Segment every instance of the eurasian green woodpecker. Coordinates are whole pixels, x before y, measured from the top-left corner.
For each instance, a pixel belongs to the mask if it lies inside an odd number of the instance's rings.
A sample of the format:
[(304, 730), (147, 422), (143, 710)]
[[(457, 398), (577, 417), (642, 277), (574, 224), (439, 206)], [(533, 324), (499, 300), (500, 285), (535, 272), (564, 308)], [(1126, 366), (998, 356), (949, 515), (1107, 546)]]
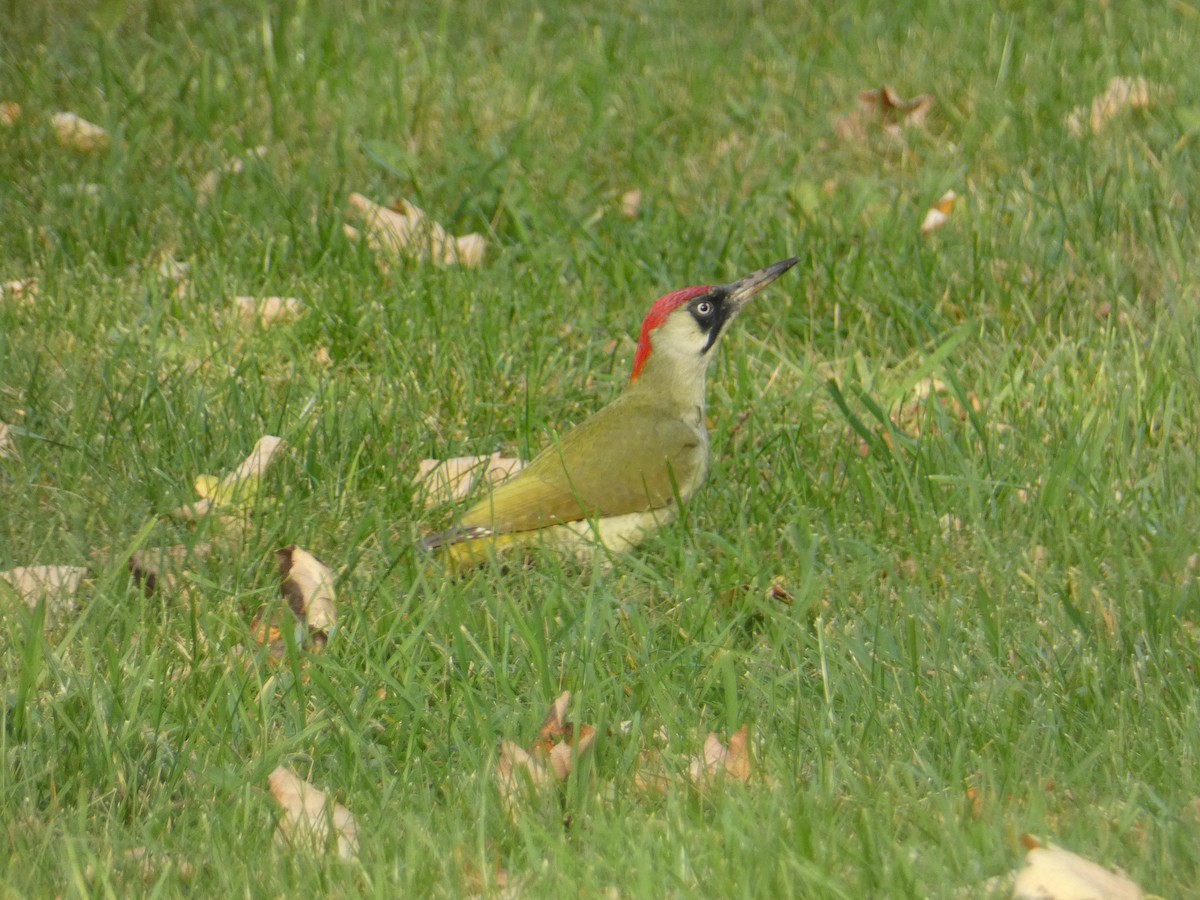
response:
[(752, 297), (798, 262), (792, 257), (726, 285), (688, 287), (665, 295), (654, 303), (643, 321), (629, 384), (612, 402), (551, 443), (528, 465), (498, 486), (462, 516), (457, 526), (422, 540), (424, 549), (443, 547), (452, 564), (466, 566), (484, 561), (490, 553), (541, 545), (588, 557), (598, 542), (613, 550), (626, 550), (636, 545), (646, 533), (672, 520), (677, 502), (686, 502), (704, 481), (710, 460), (705, 410), (705, 379), (712, 352), (729, 324)]

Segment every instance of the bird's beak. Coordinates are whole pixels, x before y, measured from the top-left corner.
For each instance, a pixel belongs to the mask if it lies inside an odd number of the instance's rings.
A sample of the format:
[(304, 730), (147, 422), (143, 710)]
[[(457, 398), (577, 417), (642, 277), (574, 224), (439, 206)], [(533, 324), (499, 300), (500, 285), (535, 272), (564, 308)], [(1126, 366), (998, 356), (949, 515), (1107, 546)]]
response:
[(731, 304), (734, 312), (739, 311), (749, 300), (799, 261), (798, 257), (793, 257), (762, 269), (726, 286), (727, 293), (727, 302)]

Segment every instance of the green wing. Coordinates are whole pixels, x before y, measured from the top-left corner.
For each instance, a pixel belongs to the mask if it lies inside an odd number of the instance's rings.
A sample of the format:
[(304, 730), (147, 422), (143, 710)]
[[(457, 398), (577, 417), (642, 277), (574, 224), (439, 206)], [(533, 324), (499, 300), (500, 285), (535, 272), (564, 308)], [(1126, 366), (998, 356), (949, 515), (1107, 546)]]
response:
[(483, 527), (494, 533), (524, 531), (592, 517), (609, 517), (664, 507), (674, 500), (676, 489), (685, 496), (702, 480), (707, 460), (706, 436), (677, 418), (665, 417), (651, 409), (639, 412), (618, 400), (582, 423), (544, 451), (516, 475), (496, 487), (489, 496), (466, 512), (460, 523), (463, 528)]

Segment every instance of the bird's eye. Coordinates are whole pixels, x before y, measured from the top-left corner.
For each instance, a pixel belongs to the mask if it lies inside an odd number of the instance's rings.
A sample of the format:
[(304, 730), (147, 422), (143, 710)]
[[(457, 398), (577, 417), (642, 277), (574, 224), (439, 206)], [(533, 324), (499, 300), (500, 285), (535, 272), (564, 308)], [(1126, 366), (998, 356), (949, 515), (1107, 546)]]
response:
[(696, 314), (702, 317), (708, 317), (713, 311), (713, 306), (711, 302), (707, 301), (702, 301), (695, 306)]

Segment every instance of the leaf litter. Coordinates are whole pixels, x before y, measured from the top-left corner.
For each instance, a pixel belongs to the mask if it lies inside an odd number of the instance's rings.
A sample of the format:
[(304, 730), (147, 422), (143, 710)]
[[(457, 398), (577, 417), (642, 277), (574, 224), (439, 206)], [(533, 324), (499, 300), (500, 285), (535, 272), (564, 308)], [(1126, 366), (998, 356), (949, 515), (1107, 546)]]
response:
[(835, 123), (834, 130), (839, 139), (849, 142), (860, 142), (868, 139), (872, 132), (879, 131), (892, 140), (901, 140), (905, 129), (917, 129), (923, 127), (935, 101), (931, 94), (921, 94), (909, 100), (904, 99), (891, 87), (885, 84), (878, 88), (860, 91), (857, 98), (857, 106), (854, 111), (844, 116)]
[(312, 784), (300, 778), (285, 766), (279, 766), (267, 777), (271, 793), (283, 811), (274, 833), (277, 843), (310, 856), (320, 855), (332, 851), (342, 860), (350, 860), (357, 857), (359, 847), (356, 820), (347, 808), (335, 802)]
[(195, 479), (194, 488), (200, 500), (171, 511), (170, 517), (190, 521), (200, 520), (216, 510), (242, 511), (253, 506), (259, 494), (262, 477), (266, 470), (277, 458), (286, 445), (282, 438), (268, 435), (259, 439), (251, 452), (236, 469), (222, 476), (200, 475)]
[(473, 268), (481, 265), (487, 242), (481, 235), (473, 233), (462, 236), (453, 236), (421, 209), (408, 201), (400, 198), (391, 209), (375, 203), (362, 194), (356, 192), (349, 195), (349, 213), (358, 223), (358, 227), (348, 224), (343, 226), (346, 236), (356, 242), (364, 240), (376, 254), (377, 266), (386, 271), (390, 259), (408, 258), (431, 261), (434, 265)]
[(543, 722), (537, 739), (528, 750), (507, 739), (501, 741), (499, 755), (495, 768), (495, 780), (506, 807), (512, 816), (529, 797), (531, 788), (535, 794), (548, 786), (565, 782), (575, 768), (578, 761), (591, 747), (596, 736), (596, 729), (589, 725), (575, 725), (565, 719), (571, 696), (571, 691), (564, 691), (554, 701)]
[(486, 456), (468, 456), (448, 458), (444, 460), (432, 459), (421, 460), (413, 480), (421, 492), (423, 505), (426, 509), (465, 498), (478, 487), (487, 484), (495, 485), (519, 471), (523, 464), (521, 460), (505, 457), (498, 452)]

